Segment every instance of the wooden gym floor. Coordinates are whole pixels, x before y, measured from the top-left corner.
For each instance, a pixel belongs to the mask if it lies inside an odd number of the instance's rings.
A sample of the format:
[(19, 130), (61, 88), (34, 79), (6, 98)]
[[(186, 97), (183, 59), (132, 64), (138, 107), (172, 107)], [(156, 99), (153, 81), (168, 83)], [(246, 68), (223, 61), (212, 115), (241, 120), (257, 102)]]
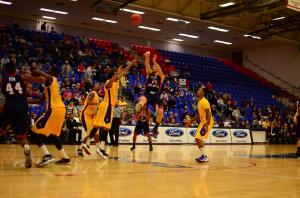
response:
[[(149, 153), (147, 145), (138, 145), (135, 152), (129, 151), (130, 145), (122, 145), (117, 148), (108, 148), (111, 158), (106, 161), (100, 158), (95, 154), (83, 159), (75, 156), (76, 146), (65, 146), (72, 159), (72, 165), (60, 166), (52, 164), (44, 168), (23, 169), (23, 158), (22, 148), (17, 145), (0, 145), (0, 197), (12, 197), (16, 198), (23, 197), (33, 198), (38, 197), (62, 198), (66, 197), (71, 198), (81, 197), (86, 198), (98, 197), (112, 198), (117, 197), (136, 198), (176, 197), (180, 198), (197, 197), (210, 197), (225, 198), (237, 197), (241, 198), (276, 197), (300, 197), (300, 159), (296, 159), (291, 155), (280, 155), (295, 152), (295, 146), (289, 145), (211, 145), (207, 146), (210, 162), (205, 164), (198, 164), (193, 159), (199, 156), (195, 145), (170, 145), (154, 146), (154, 151)], [(33, 162), (37, 162), (42, 155), (35, 145), (31, 146)], [(48, 146), (57, 159), (58, 155), (53, 146)], [(95, 146), (92, 146), (92, 151), (95, 152)]]

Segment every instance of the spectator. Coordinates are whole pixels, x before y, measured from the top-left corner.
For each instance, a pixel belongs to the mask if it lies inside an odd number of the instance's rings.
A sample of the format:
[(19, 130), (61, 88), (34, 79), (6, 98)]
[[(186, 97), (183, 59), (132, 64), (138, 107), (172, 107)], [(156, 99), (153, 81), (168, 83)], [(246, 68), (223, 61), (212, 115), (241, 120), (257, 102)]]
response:
[(9, 59), (7, 54), (6, 53), (2, 59), (1, 60), (1, 64), (0, 71), (1, 73), (2, 69), (6, 63), (10, 62), (10, 59)]
[[(71, 144), (80, 144), (80, 142), (82, 138), (82, 131), (78, 128), (79, 124), (77, 122), (74, 118), (74, 114), (72, 113), (71, 112), (66, 120), (66, 125), (68, 133), (67, 138), (67, 142)], [(76, 138), (77, 136), (78, 133), (78, 138)]]
[(55, 34), (56, 32), (53, 26), (51, 26), (51, 32), (49, 33)]
[(46, 32), (46, 22), (44, 22), (41, 26), (41, 31)]
[(296, 114), (295, 112), (294, 120), (293, 120), (296, 127), (296, 131), (297, 145), (297, 150), (296, 154), (299, 159), (300, 155), (300, 107), (299, 100), (296, 105)]
[(66, 88), (66, 90), (63, 94), (63, 99), (67, 100), (65, 101), (70, 101), (73, 96), (73, 94), (70, 89), (71, 88)]
[(14, 20), (12, 25), (12, 29), (15, 31), (19, 30), (19, 25), (16, 20)]
[(223, 113), (224, 112), (224, 108), (226, 107), (224, 103), (224, 101), (222, 97), (223, 96), (219, 96), (217, 101), (217, 105), (220, 112)]
[(93, 73), (92, 66), (90, 65), (86, 68), (85, 73), (85, 74), (88, 78), (92, 79), (93, 75)]
[(232, 115), (237, 123), (239, 123), (242, 118), (240, 111), (240, 108), (238, 107), (234, 109), (232, 113)]
[(67, 117), (70, 117), (72, 115), (76, 117), (79, 117), (77, 108), (75, 107), (74, 102), (70, 102), (68, 106), (67, 107)]
[(62, 69), (61, 74), (63, 78), (69, 78), (72, 74), (72, 68), (67, 60), (66, 60), (64, 64), (62, 65)]
[(276, 133), (275, 124), (273, 123), (271, 123), (270, 128), (269, 126), (266, 132), (267, 132), (267, 139), (268, 143), (275, 143), (275, 137)]

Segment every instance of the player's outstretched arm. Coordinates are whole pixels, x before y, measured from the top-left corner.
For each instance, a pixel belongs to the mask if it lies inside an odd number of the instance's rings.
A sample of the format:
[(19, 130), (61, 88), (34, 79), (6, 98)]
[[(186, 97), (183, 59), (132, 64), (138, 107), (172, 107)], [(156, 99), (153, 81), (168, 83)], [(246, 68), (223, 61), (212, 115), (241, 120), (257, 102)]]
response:
[(145, 59), (144, 63), (146, 68), (147, 76), (148, 78), (148, 74), (149, 76), (152, 72), (152, 70), (150, 64), (150, 53), (148, 50), (144, 55)]
[(130, 62), (123, 70), (119, 75), (118, 77), (120, 80), (121, 76), (126, 75), (127, 75), (127, 74), (131, 68), (137, 61), (136, 57), (135, 59)]
[(48, 85), (50, 85), (51, 84), (53, 80), (52, 76), (46, 73), (36, 69), (31, 72), (31, 76), (36, 77), (42, 77), (46, 80), (44, 82), (40, 82), (45, 84)]
[(156, 67), (156, 69), (158, 73), (161, 78), (162, 82), (164, 81), (165, 77), (165, 76), (162, 71), (160, 66), (157, 62), (156, 60), (157, 56), (156, 53), (153, 57), (153, 62)]
[(42, 76), (33, 76), (27, 73), (23, 75), (22, 76), (22, 77), (26, 84), (29, 83), (35, 83), (44, 84), (46, 82), (46, 78)]
[(114, 75), (109, 81), (106, 85), (106, 89), (108, 89), (112, 87), (113, 82), (115, 82), (120, 78), (122, 78), (120, 77), (127, 74), (127, 73), (134, 64), (135, 64), (136, 60), (135, 58), (134, 60), (130, 62), (124, 70), (123, 71), (122, 66), (119, 66), (118, 70), (117, 71)]

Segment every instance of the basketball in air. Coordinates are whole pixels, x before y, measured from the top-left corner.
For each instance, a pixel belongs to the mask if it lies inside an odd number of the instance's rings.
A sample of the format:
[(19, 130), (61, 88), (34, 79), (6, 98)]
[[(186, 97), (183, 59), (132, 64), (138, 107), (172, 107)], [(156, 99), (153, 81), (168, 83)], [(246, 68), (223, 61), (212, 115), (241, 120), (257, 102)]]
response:
[(132, 24), (136, 26), (140, 25), (142, 21), (142, 16), (139, 14), (132, 14), (131, 17)]

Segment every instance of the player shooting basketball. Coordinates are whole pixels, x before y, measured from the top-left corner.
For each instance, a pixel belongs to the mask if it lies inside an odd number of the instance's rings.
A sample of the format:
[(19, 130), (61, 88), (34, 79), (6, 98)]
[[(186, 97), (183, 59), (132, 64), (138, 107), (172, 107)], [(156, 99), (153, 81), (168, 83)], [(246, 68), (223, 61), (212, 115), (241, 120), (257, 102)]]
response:
[(156, 116), (154, 120), (155, 124), (155, 126), (153, 129), (153, 137), (156, 138), (158, 133), (158, 127), (161, 122), (163, 118), (163, 105), (162, 101), (160, 97), (161, 87), (163, 82), (165, 78), (165, 76), (156, 60), (157, 56), (158, 55), (153, 55), (153, 62), (154, 64), (151, 69), (150, 62), (150, 52), (148, 51), (144, 54), (145, 60), (145, 64), (147, 75), (147, 80), (146, 84), (145, 97), (140, 97), (139, 101), (136, 106), (135, 109), (138, 114), (140, 110), (144, 105), (149, 104), (153, 106), (156, 110)]

